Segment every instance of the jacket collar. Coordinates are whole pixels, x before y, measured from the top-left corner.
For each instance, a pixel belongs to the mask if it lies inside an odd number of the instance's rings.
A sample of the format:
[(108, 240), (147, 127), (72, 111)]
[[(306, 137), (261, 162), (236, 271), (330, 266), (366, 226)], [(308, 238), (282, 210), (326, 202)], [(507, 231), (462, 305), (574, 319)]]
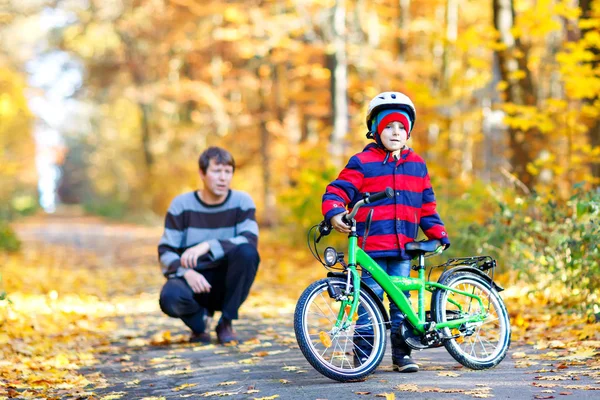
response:
[[(391, 153), (386, 149), (376, 143), (370, 143), (362, 150), (371, 152), (380, 156), (383, 160), (382, 164), (386, 164), (391, 156)], [(413, 150), (409, 147), (405, 147), (401, 152), (400, 156), (400, 160), (397, 160), (403, 162)]]

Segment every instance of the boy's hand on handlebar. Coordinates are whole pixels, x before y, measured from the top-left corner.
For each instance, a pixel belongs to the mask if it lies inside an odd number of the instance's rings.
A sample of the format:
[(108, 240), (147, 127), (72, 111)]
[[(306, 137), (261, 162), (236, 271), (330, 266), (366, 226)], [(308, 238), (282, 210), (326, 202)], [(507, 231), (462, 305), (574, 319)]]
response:
[(349, 214), (347, 213), (349, 212), (345, 211), (342, 213), (338, 214), (334, 216), (330, 219), (330, 222), (334, 230), (335, 230), (341, 233), (350, 233), (351, 231), (350, 226), (343, 222), (342, 218), (343, 216)]

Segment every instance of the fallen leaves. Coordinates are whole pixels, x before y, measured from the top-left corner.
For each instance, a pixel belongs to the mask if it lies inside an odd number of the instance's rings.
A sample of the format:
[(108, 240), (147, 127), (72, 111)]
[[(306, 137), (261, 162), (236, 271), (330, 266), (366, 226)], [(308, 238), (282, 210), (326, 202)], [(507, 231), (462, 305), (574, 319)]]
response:
[(158, 370), (157, 375), (164, 376), (169, 376), (186, 374), (190, 374), (196, 371), (197, 370), (187, 367), (186, 368), (180, 369), (175, 369), (159, 371)]
[(177, 392), (197, 386), (198, 385), (194, 383), (192, 384), (187, 383), (171, 389), (173, 391)]
[(238, 383), (237, 381), (224, 381), (226, 382), (222, 382), (217, 385), (219, 386), (230, 386), (234, 385)]
[(586, 390), (593, 391), (598, 391), (600, 390), (600, 386), (584, 385), (564, 385), (563, 388), (568, 389)]
[(123, 392), (116, 392), (109, 394), (102, 397), (101, 396), (101, 400), (115, 400), (120, 399), (127, 393)]
[(438, 376), (447, 377), (459, 377), (460, 375), (460, 374), (448, 371), (442, 371), (437, 374)]
[(489, 398), (494, 397), (491, 393), (491, 388), (484, 385), (476, 385), (476, 387), (472, 389), (452, 388), (446, 388), (432, 387), (420, 386), (416, 384), (404, 384), (395, 386), (395, 390), (404, 392), (427, 393), (461, 393), (472, 397), (479, 398)]

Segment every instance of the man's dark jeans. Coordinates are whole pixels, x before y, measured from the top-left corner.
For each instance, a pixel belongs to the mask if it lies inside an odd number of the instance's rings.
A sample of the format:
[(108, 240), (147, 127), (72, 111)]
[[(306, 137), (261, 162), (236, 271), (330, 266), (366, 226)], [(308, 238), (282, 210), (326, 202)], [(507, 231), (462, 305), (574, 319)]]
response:
[(204, 316), (207, 312), (211, 314), (217, 310), (222, 311), (222, 317), (231, 320), (238, 318), (238, 309), (247, 297), (251, 286), (255, 278), (260, 260), (258, 253), (255, 247), (249, 244), (242, 244), (233, 249), (222, 259), (216, 262), (217, 266), (199, 271), (212, 286), (210, 293), (195, 294), (183, 278), (172, 278), (167, 281), (162, 289), (159, 302), (162, 311), (169, 316), (182, 319), (185, 324), (194, 332), (199, 333), (205, 330)]

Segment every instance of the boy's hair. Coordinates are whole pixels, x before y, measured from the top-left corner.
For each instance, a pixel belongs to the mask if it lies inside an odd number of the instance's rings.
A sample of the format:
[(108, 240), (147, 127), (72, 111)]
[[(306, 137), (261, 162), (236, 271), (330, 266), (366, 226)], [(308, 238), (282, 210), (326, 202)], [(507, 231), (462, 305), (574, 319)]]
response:
[(224, 149), (219, 147), (214, 146), (206, 149), (200, 156), (198, 161), (199, 169), (205, 174), (212, 158), (216, 164), (219, 164), (232, 166), (235, 172), (235, 162), (233, 157), (230, 152)]

